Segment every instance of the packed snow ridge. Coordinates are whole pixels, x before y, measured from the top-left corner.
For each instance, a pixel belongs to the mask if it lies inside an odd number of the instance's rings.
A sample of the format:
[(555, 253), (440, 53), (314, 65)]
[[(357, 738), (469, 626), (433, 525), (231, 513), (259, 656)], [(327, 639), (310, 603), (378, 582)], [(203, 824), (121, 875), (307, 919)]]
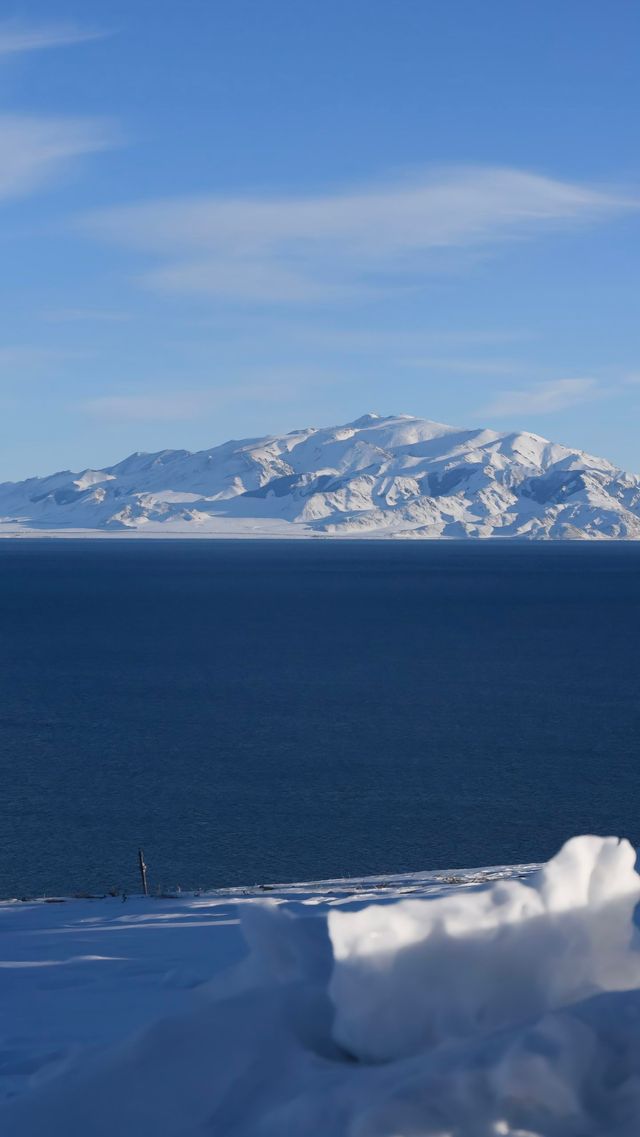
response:
[(640, 943), (636, 915), (640, 892), (635, 849), (616, 838), (574, 837), (549, 864), (534, 871), (496, 871), (450, 884), (418, 877), (378, 888), (321, 886), (274, 889), (268, 899), (254, 894), (165, 899), (108, 900), (61, 905), (2, 905), (4, 1051), (0, 1074), (8, 1095), (0, 1106), (0, 1132), (11, 1137), (354, 1137), (636, 1137), (640, 1131)]
[(133, 455), (108, 469), (66, 473), (0, 485), (0, 536), (46, 531), (179, 536), (358, 537), (432, 538), (501, 537), (580, 539), (589, 538), (640, 539), (640, 477), (623, 472), (607, 461), (527, 433), (500, 433), (486, 429), (462, 430), (410, 416), (385, 417), (369, 414), (343, 426), (297, 430), (287, 435), (231, 442), (197, 453), (180, 450)]

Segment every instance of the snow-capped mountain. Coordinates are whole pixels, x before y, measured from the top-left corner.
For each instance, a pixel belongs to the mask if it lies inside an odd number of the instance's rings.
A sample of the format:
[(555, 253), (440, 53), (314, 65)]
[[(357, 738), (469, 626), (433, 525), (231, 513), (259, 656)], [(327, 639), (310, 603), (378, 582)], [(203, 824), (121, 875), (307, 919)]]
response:
[(623, 472), (607, 461), (527, 433), (500, 433), (486, 429), (464, 430), (409, 416), (385, 417), (369, 414), (342, 426), (301, 429), (285, 435), (235, 441), (195, 453), (171, 449), (152, 454), (137, 453), (106, 469), (69, 472), (0, 485), (0, 532), (6, 535), (79, 530), (96, 534), (135, 532), (148, 535), (408, 537), (640, 538), (640, 478)]

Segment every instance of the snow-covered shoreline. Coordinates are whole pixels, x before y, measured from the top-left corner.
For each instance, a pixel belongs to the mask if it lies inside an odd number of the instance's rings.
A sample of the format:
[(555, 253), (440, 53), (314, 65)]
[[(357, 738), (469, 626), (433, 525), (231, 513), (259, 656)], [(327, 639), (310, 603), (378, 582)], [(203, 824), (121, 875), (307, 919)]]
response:
[(195, 531), (187, 528), (170, 529), (149, 527), (144, 529), (109, 531), (86, 529), (4, 529), (0, 522), (0, 541), (80, 540), (133, 542), (138, 541), (196, 541), (200, 542), (259, 541), (277, 544), (283, 541), (336, 543), (385, 544), (419, 540), (421, 544), (470, 544), (513, 545), (550, 544), (557, 545), (595, 544), (638, 545), (640, 536), (609, 536), (603, 535), (568, 537), (537, 537), (534, 542), (528, 535), (504, 536), (494, 534), (474, 537), (447, 536), (413, 537), (411, 533), (379, 532), (347, 532), (336, 534), (309, 531), (306, 527), (290, 525), (280, 533), (267, 530), (228, 527), (227, 529)]
[(538, 1134), (542, 1137), (631, 1137), (640, 1128), (640, 961), (634, 915), (640, 892), (632, 846), (614, 839), (582, 838), (571, 841), (549, 865), (281, 885), (172, 896), (0, 903), (1, 991), (0, 1132), (16, 1137), (205, 1137), (423, 1137)]

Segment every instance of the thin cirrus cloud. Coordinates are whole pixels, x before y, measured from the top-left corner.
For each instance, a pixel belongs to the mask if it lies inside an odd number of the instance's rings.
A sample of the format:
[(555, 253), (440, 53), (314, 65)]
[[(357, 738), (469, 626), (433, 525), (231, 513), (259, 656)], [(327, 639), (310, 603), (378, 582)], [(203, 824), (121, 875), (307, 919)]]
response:
[(116, 422), (159, 421), (183, 421), (193, 419), (200, 413), (210, 408), (211, 398), (205, 394), (184, 392), (177, 394), (169, 394), (158, 393), (142, 395), (120, 395), (102, 396), (87, 400), (82, 404), (81, 409), (92, 418)]
[(92, 418), (114, 423), (161, 421), (188, 421), (231, 404), (245, 402), (249, 399), (262, 403), (287, 402), (296, 392), (296, 385), (292, 382), (268, 380), (199, 390), (164, 391), (107, 395), (95, 397), (84, 401), (79, 408), (84, 414)]
[(131, 320), (130, 312), (114, 309), (78, 308), (62, 308), (60, 309), (50, 309), (41, 314), (45, 321), (55, 324), (76, 323), (122, 323)]
[(598, 384), (594, 378), (568, 378), (537, 384), (525, 390), (509, 390), (498, 393), (491, 401), (482, 408), (479, 414), (497, 417), (508, 417), (519, 414), (544, 414), (557, 412), (590, 400), (598, 395)]
[(53, 48), (68, 46), (103, 38), (110, 33), (96, 29), (86, 28), (73, 24), (26, 24), (13, 20), (0, 22), (0, 57)]
[(600, 220), (638, 207), (638, 202), (626, 195), (507, 168), (477, 166), (429, 171), (409, 181), (325, 196), (280, 198), (208, 197), (149, 201), (99, 212), (81, 220), (79, 225), (94, 236), (139, 250), (157, 261), (141, 278), (148, 287), (171, 292), (199, 294), (252, 303), (311, 303), (386, 293), (392, 285), (414, 286), (426, 273), (441, 271), (454, 250), (481, 250), (509, 240), (523, 239), (549, 229)]
[(46, 368), (53, 364), (63, 361), (75, 355), (74, 351), (62, 348), (55, 348), (18, 344), (16, 345), (0, 345), (0, 376), (13, 375), (17, 371), (21, 373), (28, 370)]
[(0, 114), (0, 200), (23, 196), (60, 177), (74, 161), (85, 155), (107, 149), (116, 143), (115, 131), (108, 122), (80, 117), (46, 116), (19, 114)]
[(404, 357), (398, 360), (400, 366), (422, 370), (436, 373), (443, 372), (468, 376), (476, 375), (483, 376), (513, 375), (523, 370), (523, 364), (516, 360), (499, 358), (437, 357), (419, 357)]

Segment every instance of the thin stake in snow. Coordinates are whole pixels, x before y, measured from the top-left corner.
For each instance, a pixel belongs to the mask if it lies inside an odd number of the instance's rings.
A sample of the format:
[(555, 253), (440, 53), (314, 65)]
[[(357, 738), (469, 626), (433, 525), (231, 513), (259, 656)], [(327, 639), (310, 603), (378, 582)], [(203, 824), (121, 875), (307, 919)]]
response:
[(144, 895), (148, 896), (147, 871), (147, 866), (144, 860), (143, 850), (140, 848), (138, 851), (138, 859), (143, 891)]

